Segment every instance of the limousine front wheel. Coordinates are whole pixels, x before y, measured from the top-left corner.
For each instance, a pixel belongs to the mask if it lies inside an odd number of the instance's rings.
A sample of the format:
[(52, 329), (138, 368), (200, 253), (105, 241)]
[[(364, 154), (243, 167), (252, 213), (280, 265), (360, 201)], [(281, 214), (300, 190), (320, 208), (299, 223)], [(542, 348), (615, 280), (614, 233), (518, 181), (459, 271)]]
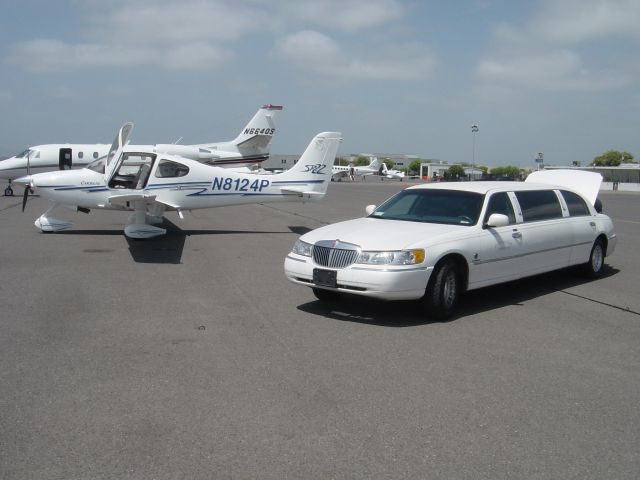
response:
[(583, 266), (583, 270), (586, 275), (592, 278), (596, 278), (602, 275), (604, 268), (605, 249), (603, 240), (599, 238), (595, 242), (593, 246), (590, 254), (589, 261)]
[(424, 298), (424, 307), (428, 316), (437, 320), (447, 320), (453, 313), (458, 302), (461, 291), (461, 276), (453, 261), (447, 260), (437, 266), (429, 281)]

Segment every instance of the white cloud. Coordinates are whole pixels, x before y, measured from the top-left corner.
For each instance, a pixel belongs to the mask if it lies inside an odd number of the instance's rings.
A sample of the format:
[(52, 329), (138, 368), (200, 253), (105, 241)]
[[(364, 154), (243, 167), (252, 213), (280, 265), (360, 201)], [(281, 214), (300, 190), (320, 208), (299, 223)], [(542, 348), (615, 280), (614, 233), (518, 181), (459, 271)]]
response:
[(619, 87), (630, 81), (630, 77), (600, 71), (598, 75), (593, 75), (584, 67), (579, 55), (574, 52), (566, 50), (557, 50), (545, 54), (502, 60), (486, 59), (480, 62), (477, 68), (477, 73), (480, 78), (490, 83), (501, 83), (541, 89), (566, 89), (595, 90)]
[(217, 47), (201, 43), (182, 44), (173, 48), (164, 48), (148, 46), (140, 47), (117, 45), (83, 44), (69, 44), (56, 40), (36, 39), (15, 45), (13, 52), (8, 58), (9, 62), (23, 67), (27, 70), (35, 72), (43, 72), (60, 71), (70, 68), (101, 67), (128, 67), (154, 65), (170, 68), (205, 69), (219, 64), (225, 61), (230, 55)]
[(287, 6), (294, 16), (317, 26), (340, 29), (346, 31), (354, 31), (371, 28), (398, 20), (404, 16), (404, 9), (400, 1), (394, 0), (308, 0), (303, 2), (297, 1), (292, 2)]
[(569, 43), (576, 43), (610, 37), (640, 37), (640, 2), (636, 0), (570, 0), (558, 1), (548, 0), (544, 11), (529, 24), (529, 31), (552, 42)]
[(436, 67), (437, 63), (435, 56), (425, 47), (419, 44), (392, 46), (386, 46), (378, 50), (374, 49), (375, 55), (369, 53), (361, 56), (345, 52), (336, 41), (321, 33), (307, 30), (292, 34), (282, 39), (276, 47), (276, 53), (299, 68), (327, 75), (332, 75), (347, 78), (382, 80), (417, 80), (431, 77)]
[(495, 41), (494, 47), (476, 64), (475, 75), (489, 90), (495, 90), (496, 83), (504, 87), (534, 89), (561, 90), (599, 90), (619, 88), (632, 83), (633, 74), (621, 59), (613, 59), (614, 49), (595, 51), (589, 48), (589, 42), (597, 40), (618, 40), (622, 37), (634, 41), (636, 37), (640, 38), (637, 27), (640, 22), (640, 3), (636, 0), (565, 0), (561, 1), (547, 0), (540, 11), (535, 13), (521, 26), (509, 24), (498, 24), (493, 30)]
[(192, 0), (193, 1), (171, 3), (128, 1), (121, 7), (106, 14), (95, 14), (93, 20), (94, 34), (113, 41), (141, 44), (173, 44), (209, 40), (228, 42), (237, 40), (249, 32), (262, 31), (269, 26), (270, 16), (263, 10), (254, 6), (245, 6), (239, 3), (233, 3), (216, 1)]

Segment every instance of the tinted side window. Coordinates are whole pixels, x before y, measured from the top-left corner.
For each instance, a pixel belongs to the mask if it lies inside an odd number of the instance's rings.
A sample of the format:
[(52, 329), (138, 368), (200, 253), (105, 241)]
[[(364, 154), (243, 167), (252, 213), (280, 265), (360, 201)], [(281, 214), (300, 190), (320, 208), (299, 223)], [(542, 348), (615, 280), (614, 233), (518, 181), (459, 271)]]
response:
[(484, 222), (488, 221), (490, 215), (496, 213), (505, 215), (509, 218), (509, 222), (512, 224), (516, 222), (514, 211), (510, 200), (506, 192), (500, 192), (494, 194), (490, 197), (485, 216)]
[(590, 211), (583, 198), (573, 192), (562, 190), (561, 192), (564, 198), (569, 210), (570, 216), (581, 216), (590, 215)]
[(189, 169), (187, 166), (180, 163), (167, 160), (161, 160), (155, 174), (156, 177), (161, 178), (166, 178), (181, 177), (186, 175), (189, 173)]
[(558, 218), (562, 218), (562, 212), (560, 204), (554, 191), (550, 190), (542, 190), (538, 191), (526, 191), (514, 192), (521, 207), (523, 216), (525, 222), (530, 221), (537, 221)]

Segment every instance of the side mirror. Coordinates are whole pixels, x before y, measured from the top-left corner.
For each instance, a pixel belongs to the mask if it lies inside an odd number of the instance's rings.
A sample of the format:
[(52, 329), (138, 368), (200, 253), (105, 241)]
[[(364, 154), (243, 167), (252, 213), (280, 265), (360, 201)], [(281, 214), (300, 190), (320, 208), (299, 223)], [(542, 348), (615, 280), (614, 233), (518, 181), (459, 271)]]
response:
[(374, 211), (376, 209), (376, 205), (368, 205), (367, 207), (366, 205), (365, 211), (367, 216), (371, 215)]
[(503, 214), (495, 213), (491, 214), (488, 220), (484, 226), (492, 228), (499, 227), (507, 226), (510, 224), (508, 216)]

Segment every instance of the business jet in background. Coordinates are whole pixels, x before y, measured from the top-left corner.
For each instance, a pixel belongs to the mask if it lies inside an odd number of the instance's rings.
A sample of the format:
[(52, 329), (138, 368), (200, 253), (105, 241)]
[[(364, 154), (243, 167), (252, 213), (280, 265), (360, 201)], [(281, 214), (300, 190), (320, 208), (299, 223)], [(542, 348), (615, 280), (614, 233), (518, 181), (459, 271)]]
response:
[[(143, 150), (176, 155), (210, 165), (236, 169), (238, 171), (248, 171), (268, 159), (273, 136), (276, 131), (277, 118), (284, 107), (269, 104), (261, 107), (234, 140), (190, 145), (168, 144), (144, 145), (128, 145), (128, 149), (136, 151)], [(106, 156), (111, 145), (105, 144), (48, 144), (30, 147), (16, 156), (0, 161), (0, 178), (10, 181), (4, 192), (5, 196), (13, 195), (11, 180), (28, 175), (56, 170), (66, 170), (86, 167), (91, 163)]]
[(388, 169), (388, 168), (385, 162), (382, 162), (381, 167), (380, 165), (379, 173), (381, 180), (388, 179), (393, 179), (401, 181), (405, 178), (405, 172), (400, 171), (395, 169)]
[(33, 174), (17, 179), (16, 183), (24, 184), (23, 211), (26, 204), (29, 190), (33, 190), (54, 202), (53, 206), (35, 221), (35, 225), (44, 232), (53, 232), (70, 228), (71, 222), (51, 217), (50, 213), (58, 204), (84, 213), (103, 210), (118, 210), (131, 212), (124, 233), (130, 238), (149, 238), (165, 234), (167, 229), (157, 227), (166, 211), (176, 211), (182, 219), (184, 211), (241, 204), (292, 201), (317, 201), (325, 196), (330, 176), (330, 167), (333, 163), (341, 140), (341, 133), (327, 132), (316, 135), (296, 164), (285, 173), (268, 175), (241, 172), (173, 154), (159, 153), (153, 149), (126, 147), (134, 124), (126, 123), (120, 130), (106, 155), (85, 168)]
[(344, 178), (349, 176), (352, 168), (354, 176), (363, 176), (363, 177), (371, 175), (378, 174), (380, 165), (380, 160), (376, 157), (371, 157), (371, 161), (369, 165), (365, 166), (356, 166), (350, 165), (346, 166), (334, 165), (332, 167), (332, 172), (331, 181), (340, 181)]

